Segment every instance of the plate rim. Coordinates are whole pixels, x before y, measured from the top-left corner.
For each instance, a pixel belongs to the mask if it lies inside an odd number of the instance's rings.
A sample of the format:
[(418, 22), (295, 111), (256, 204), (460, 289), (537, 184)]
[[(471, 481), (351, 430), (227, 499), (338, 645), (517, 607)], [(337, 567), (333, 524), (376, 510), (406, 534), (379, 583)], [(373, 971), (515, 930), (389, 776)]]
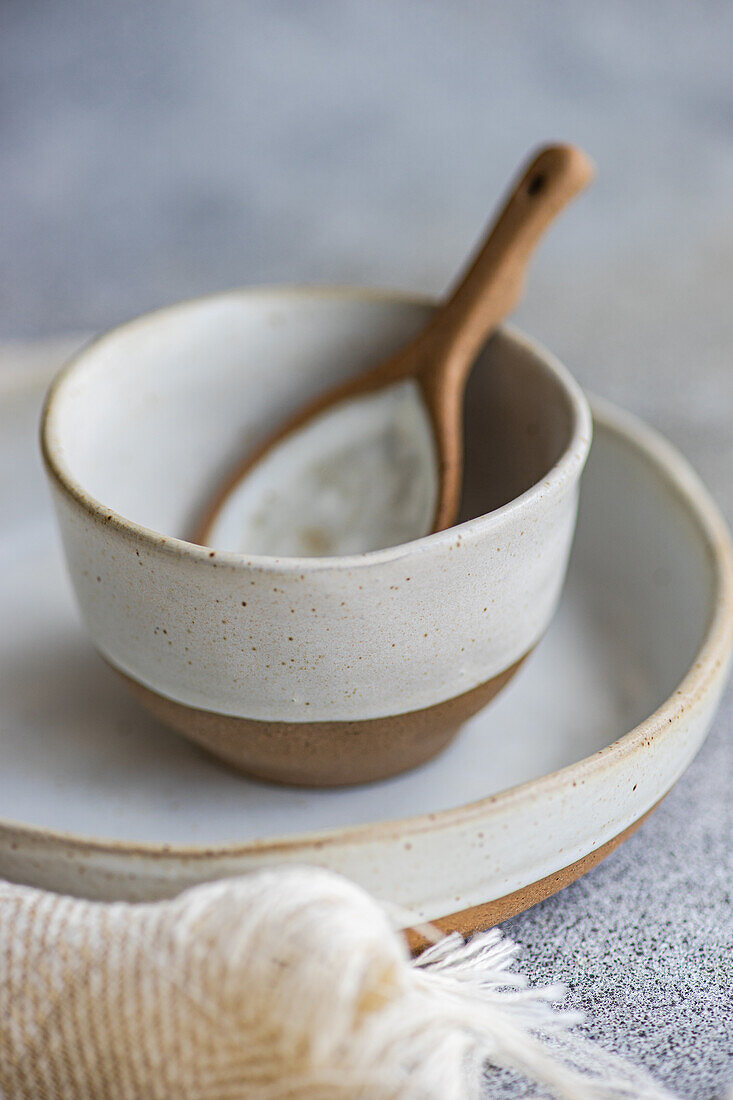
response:
[[(708, 688), (729, 662), (733, 645), (733, 547), (727, 524), (704, 484), (681, 453), (655, 429), (635, 415), (598, 396), (588, 394), (594, 425), (611, 432), (651, 460), (680, 504), (687, 508), (710, 553), (714, 582), (711, 616), (702, 640), (686, 672), (660, 706), (630, 730), (600, 750), (564, 767), (479, 799), (437, 811), (358, 824), (214, 844), (182, 844), (102, 838), (0, 818), (0, 843), (25, 843), (81, 853), (143, 858), (152, 862), (178, 860), (187, 863), (206, 860), (239, 858), (336, 846), (356, 846), (382, 840), (403, 839), (469, 822), (487, 812), (534, 801), (539, 796), (549, 796), (598, 772), (640, 750), (647, 741), (679, 721), (685, 709), (705, 696)], [(29, 391), (44, 380), (48, 383), (57, 371), (50, 366), (42, 379), (40, 370), (32, 370), (25, 386)], [(11, 392), (18, 392), (18, 372), (0, 372), (0, 389), (7, 379)], [(425, 304), (428, 299), (400, 294), (402, 300)], [(42, 341), (50, 351), (54, 341)], [(69, 347), (67, 339), (58, 345)]]

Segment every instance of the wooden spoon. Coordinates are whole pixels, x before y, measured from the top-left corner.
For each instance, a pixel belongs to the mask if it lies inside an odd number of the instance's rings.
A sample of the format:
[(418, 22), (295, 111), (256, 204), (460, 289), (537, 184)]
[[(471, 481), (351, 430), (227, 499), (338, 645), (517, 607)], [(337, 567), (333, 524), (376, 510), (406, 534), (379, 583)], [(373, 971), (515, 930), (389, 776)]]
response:
[[(264, 458), (277, 459), (280, 448), (292, 443), (296, 433), (307, 431), (316, 417), (321, 425), (326, 414), (333, 414), (337, 405), (349, 409), (355, 401), (409, 380), (415, 381), (431, 429), (436, 476), (429, 506), (427, 530), (414, 530), (412, 537), (443, 529), (455, 522), (461, 498), (463, 457), (463, 396), (469, 374), (481, 348), (497, 325), (509, 314), (521, 297), (526, 267), (539, 238), (565, 204), (589, 183), (594, 173), (592, 162), (581, 150), (569, 145), (549, 145), (538, 151), (512, 188), (486, 239), (452, 293), (434, 313), (424, 329), (395, 354), (362, 374), (347, 380), (304, 406), (248, 455), (214, 497), (194, 535), (195, 541), (209, 545), (223, 511), (248, 477), (260, 469)], [(332, 548), (326, 540), (320, 547), (316, 538), (312, 552), (343, 552), (343, 547)], [(277, 477), (287, 476), (287, 463), (281, 463)], [(291, 553), (268, 545), (265, 552)], [(258, 552), (256, 547), (242, 546), (243, 550)], [(370, 544), (355, 549), (376, 548)]]

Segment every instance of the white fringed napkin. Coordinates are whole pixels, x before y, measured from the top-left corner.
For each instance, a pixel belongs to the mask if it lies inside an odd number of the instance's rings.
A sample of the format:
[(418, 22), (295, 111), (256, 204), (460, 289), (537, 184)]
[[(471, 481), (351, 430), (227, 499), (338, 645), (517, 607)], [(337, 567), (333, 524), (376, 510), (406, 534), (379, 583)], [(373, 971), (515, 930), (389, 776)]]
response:
[(195, 887), (173, 900), (152, 904), (94, 903), (0, 882), (0, 1095), (6, 1100), (448, 1100), (496, 1096), (508, 1069), (541, 1087), (525, 1095), (556, 1095), (571, 1100), (669, 1097), (644, 1076), (569, 1030), (578, 1017), (552, 1008), (563, 994), (558, 988), (532, 989), (510, 969), (516, 949), (495, 930), (465, 942), (456, 935), (442, 939), (413, 961), (383, 908), (356, 885), (316, 868), (287, 868)]

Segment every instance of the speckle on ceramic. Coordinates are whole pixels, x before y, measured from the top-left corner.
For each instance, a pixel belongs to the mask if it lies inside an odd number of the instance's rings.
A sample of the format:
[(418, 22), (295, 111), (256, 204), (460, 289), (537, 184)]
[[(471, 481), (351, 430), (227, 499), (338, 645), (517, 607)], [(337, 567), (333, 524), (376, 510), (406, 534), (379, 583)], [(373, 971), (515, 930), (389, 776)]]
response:
[(357, 555), (276, 558), (207, 548), (185, 541), (198, 509), (234, 458), (345, 369), (356, 372), (402, 343), (426, 321), (430, 305), (362, 292), (264, 291), (228, 293), (171, 307), (123, 326), (93, 343), (64, 370), (49, 391), (42, 428), (43, 447), (72, 581), (89, 633), (108, 663), (139, 685), (141, 697), (173, 725), (234, 764), (263, 777), (298, 783), (348, 783), (385, 776), (419, 762), (446, 743), (462, 721), (487, 701), (544, 633), (559, 599), (575, 524), (579, 482), (591, 440), (590, 412), (578, 386), (554, 358), (518, 334), (501, 332), (490, 343), (474, 371), (466, 401), (468, 446), (463, 521), (453, 528), (404, 544)]

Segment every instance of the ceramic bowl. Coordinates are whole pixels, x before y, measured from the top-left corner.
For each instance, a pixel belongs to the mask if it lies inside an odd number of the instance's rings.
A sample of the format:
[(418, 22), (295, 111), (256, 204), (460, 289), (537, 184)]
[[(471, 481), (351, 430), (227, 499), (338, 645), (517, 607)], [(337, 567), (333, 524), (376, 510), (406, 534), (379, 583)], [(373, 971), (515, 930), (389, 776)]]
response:
[(504, 330), (491, 339), (475, 368), (466, 397), (466, 469), (461, 521), (451, 529), (394, 547), (351, 556), (320, 558), (257, 557), (205, 547), (187, 540), (207, 497), (234, 462), (292, 410), (347, 372), (360, 371), (398, 346), (423, 325), (432, 307), (428, 302), (360, 291), (275, 289), (231, 292), (176, 305), (116, 328), (87, 347), (66, 366), (48, 391), (42, 422), (42, 447), (73, 587), (92, 642), (156, 717), (251, 775), (287, 783), (327, 785), (377, 780), (430, 759), (505, 685), (545, 631), (558, 601), (574, 532), (580, 477), (592, 438), (590, 413), (579, 387), (555, 358), (516, 332)]

